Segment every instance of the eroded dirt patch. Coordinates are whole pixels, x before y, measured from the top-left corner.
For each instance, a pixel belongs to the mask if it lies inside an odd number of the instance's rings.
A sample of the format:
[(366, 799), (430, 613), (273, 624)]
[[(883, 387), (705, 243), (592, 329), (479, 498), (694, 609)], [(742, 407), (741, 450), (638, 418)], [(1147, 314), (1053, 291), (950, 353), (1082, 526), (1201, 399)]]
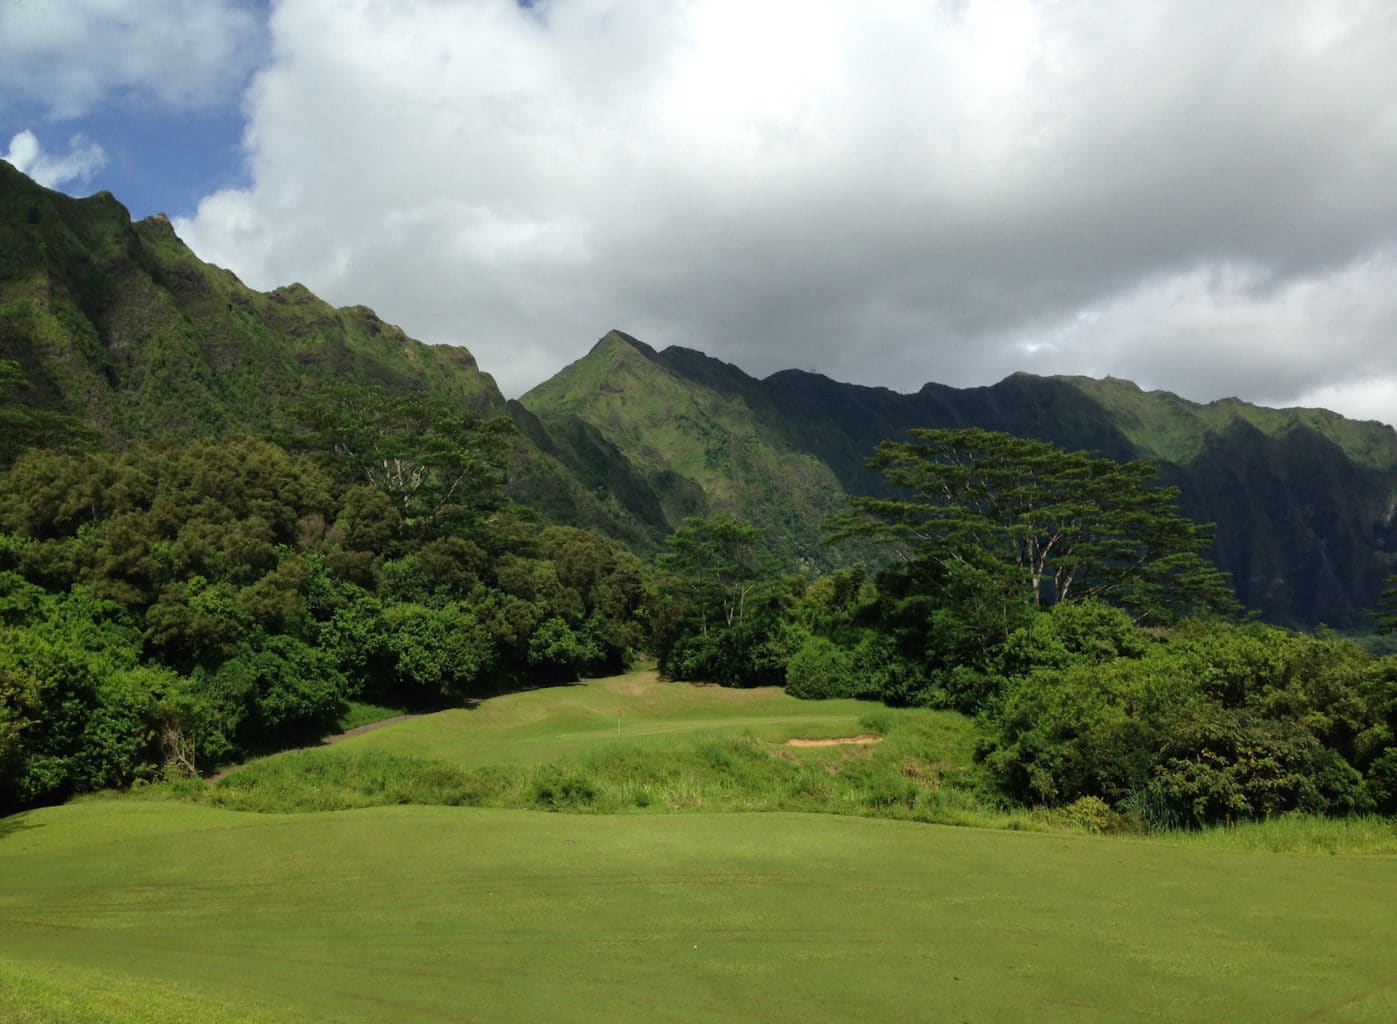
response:
[(844, 745), (870, 745), (882, 742), (883, 736), (871, 734), (863, 734), (858, 736), (818, 739), (791, 738), (784, 741), (784, 746), (799, 747), (824, 747)]

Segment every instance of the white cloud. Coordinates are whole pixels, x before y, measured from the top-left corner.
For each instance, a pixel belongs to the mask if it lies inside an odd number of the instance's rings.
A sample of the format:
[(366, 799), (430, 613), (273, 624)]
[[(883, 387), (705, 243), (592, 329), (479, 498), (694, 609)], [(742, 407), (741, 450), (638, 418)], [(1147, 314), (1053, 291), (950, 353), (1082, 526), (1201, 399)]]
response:
[(506, 0), (282, 0), (272, 14), (273, 57), (246, 95), (251, 187), (212, 195), (179, 230), (201, 254), (265, 288), (297, 278), (336, 302), (367, 302), (424, 340), (466, 343), (509, 394), (537, 383), (614, 325), (657, 344), (688, 343), (760, 373), (809, 365), (838, 378), (912, 388), (922, 380), (980, 384), (1016, 370), (1117, 373), (1205, 399), (1227, 392), (1281, 402), (1359, 379), (1397, 379), (1390, 348), (1397, 218), (1390, 182), (1397, 179), (1397, 24), (1381, 1), (1273, 0), (1046, 4), (1020, 0), (801, 2), (554, 0), (527, 11)]
[(1258, 265), (1210, 264), (1149, 279), (1053, 329), (1046, 350), (1027, 354), (1025, 368), (1066, 360), (1095, 375), (1129, 376), (1142, 386), (1211, 397), (1234, 395), (1273, 406), (1320, 405), (1363, 418), (1393, 421), (1397, 403), (1381, 404), (1397, 392), (1397, 296), (1397, 249), (1390, 249), (1334, 269), (1281, 280)]
[(245, 0), (139, 0), (8, 0), (0, 5), (0, 113), (7, 105), (3, 97), (34, 104), (56, 120), (83, 115), (114, 96), (175, 110), (200, 109), (224, 102), (239, 91), (260, 54), (260, 18)]
[(3, 159), (45, 187), (57, 188), (69, 183), (85, 181), (106, 163), (106, 155), (102, 147), (78, 134), (70, 137), (67, 154), (56, 155), (45, 152), (33, 131), (25, 130), (13, 135)]

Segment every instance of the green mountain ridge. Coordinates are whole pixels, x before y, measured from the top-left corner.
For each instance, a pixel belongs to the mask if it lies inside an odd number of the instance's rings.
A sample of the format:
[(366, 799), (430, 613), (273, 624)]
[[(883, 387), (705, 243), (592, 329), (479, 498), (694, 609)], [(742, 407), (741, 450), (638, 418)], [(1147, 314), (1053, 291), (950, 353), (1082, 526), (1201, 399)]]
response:
[(29, 388), (8, 401), (87, 422), (109, 445), (168, 432), (183, 437), (272, 430), (287, 410), (328, 384), (344, 381), (429, 392), (485, 416), (508, 415), (520, 430), (512, 449), (510, 494), (551, 521), (595, 528), (643, 552), (654, 550), (685, 516), (727, 510), (762, 527), (789, 568), (829, 566), (839, 557), (821, 547), (822, 519), (852, 493), (880, 494), (883, 481), (864, 466), (875, 445), (915, 427), (979, 426), (1123, 459), (1154, 458), (1165, 482), (1181, 488), (1181, 509), (1195, 520), (1216, 523), (1214, 559), (1233, 575), (1242, 602), (1272, 622), (1363, 625), (1397, 559), (1397, 434), (1384, 424), (1353, 422), (1326, 410), (1264, 408), (1233, 399), (1201, 404), (1118, 380), (1014, 374), (991, 386), (959, 389), (929, 382), (913, 394), (837, 382), (817, 374), (788, 369), (759, 380), (733, 365), (684, 347), (654, 348), (618, 330), (606, 334), (587, 354), (516, 401), (507, 401), (465, 348), (422, 344), (363, 306), (334, 308), (297, 283), (262, 294), (194, 256), (160, 215), (136, 223), (109, 193), (78, 200), (41, 187), (0, 161), (0, 358), (17, 361)]
[[(111, 445), (166, 432), (185, 437), (276, 429), (284, 413), (330, 383), (346, 382), (425, 392), (464, 406), (478, 415), (534, 420), (522, 407), (508, 402), (466, 348), (421, 344), (364, 306), (335, 308), (296, 283), (263, 294), (248, 288), (231, 272), (200, 261), (178, 238), (163, 215), (132, 222), (126, 209), (107, 192), (78, 200), (41, 187), (0, 160), (0, 358), (18, 362), (30, 388), (16, 399), (41, 410), (67, 413), (90, 425)], [(510, 494), (558, 522), (598, 528), (641, 549), (652, 548), (663, 533), (663, 522), (646, 522), (644, 502), (623, 504), (586, 486), (555, 455), (558, 446), (536, 429), (523, 429), (512, 451)], [(602, 443), (595, 458), (616, 458)], [(624, 463), (608, 470), (624, 476)]]
[[(989, 387), (959, 389), (932, 383), (911, 394), (847, 384), (805, 371), (785, 370), (761, 380), (688, 348), (655, 349), (614, 330), (585, 356), (519, 400), (544, 421), (561, 414), (586, 419), (654, 485), (674, 486), (674, 473), (702, 492), (711, 507), (727, 509), (765, 527), (782, 553), (819, 560), (817, 521), (848, 494), (883, 494), (883, 480), (864, 466), (877, 442), (904, 437), (908, 428), (974, 426), (1030, 437), (1123, 460), (1145, 458), (1159, 462), (1161, 480), (1181, 488), (1180, 508), (1196, 521), (1216, 523), (1213, 559), (1232, 575), (1241, 601), (1270, 621), (1363, 626), (1397, 560), (1397, 433), (1384, 424), (1355, 422), (1323, 409), (1268, 409), (1229, 398), (1203, 405), (1116, 379), (1014, 374)], [(762, 453), (761, 461), (710, 457), (733, 446)], [(785, 503), (764, 497), (772, 492), (787, 495)]]
[[(555, 432), (561, 432), (563, 418), (575, 417), (591, 425), (625, 457), (658, 501), (668, 524), (675, 527), (687, 516), (722, 509), (764, 526), (774, 547), (790, 559), (814, 563), (824, 516), (840, 506), (844, 491), (832, 470), (814, 455), (794, 449), (777, 429), (753, 413), (741, 395), (727, 395), (721, 386), (741, 371), (693, 351), (669, 349), (663, 354), (616, 330), (603, 337), (587, 355), (519, 400)], [(694, 364), (688, 373), (677, 373), (669, 364), (677, 360)]]

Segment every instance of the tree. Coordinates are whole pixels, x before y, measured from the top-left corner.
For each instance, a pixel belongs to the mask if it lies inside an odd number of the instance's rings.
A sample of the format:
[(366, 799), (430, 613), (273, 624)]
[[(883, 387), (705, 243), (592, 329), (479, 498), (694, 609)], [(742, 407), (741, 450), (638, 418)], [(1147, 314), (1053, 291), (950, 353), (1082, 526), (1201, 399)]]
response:
[(1397, 574), (1386, 578), (1386, 589), (1382, 592), (1380, 600), (1380, 608), (1377, 614), (1378, 627), (1381, 632), (1397, 632)]
[(831, 539), (870, 536), (891, 544), (907, 573), (924, 581), (933, 591), (953, 584), (990, 603), (1015, 594), (1034, 605), (1098, 598), (1127, 609), (1141, 620), (1171, 620), (1188, 611), (1230, 612), (1237, 606), (1224, 576), (1200, 557), (1209, 542), (1208, 530), (1191, 522), (1175, 511), (1176, 489), (1152, 486), (1157, 467), (1148, 462), (1118, 463), (1082, 452), (1068, 452), (1047, 443), (978, 429), (916, 430), (911, 442), (882, 442), (869, 464), (906, 496), (891, 498), (857, 497), (835, 522)]
[(344, 384), (324, 390), (317, 400), (292, 412), (297, 431), (284, 441), (289, 450), (311, 454), (341, 485), (366, 484), (389, 497), (409, 530), (419, 536), (431, 536), (450, 525), (461, 526), (500, 504), (504, 472), (505, 442), (515, 429), (506, 417), (483, 419), (424, 392), (393, 393), (381, 387)]
[(97, 434), (93, 429), (72, 416), (29, 406), (19, 401), (19, 394), (32, 391), (32, 386), (24, 375), (21, 366), (12, 360), (0, 359), (0, 470), (8, 468), (22, 451), (39, 447), (54, 449), (79, 450), (93, 448), (97, 442)]
[(742, 618), (747, 600), (756, 588), (773, 574), (770, 562), (761, 549), (762, 531), (725, 512), (719, 512), (711, 517), (690, 516), (666, 539), (667, 549), (660, 557), (659, 564), (682, 580), (705, 633), (712, 618), (729, 627)]
[(788, 583), (774, 577), (772, 562), (761, 548), (762, 531), (722, 511), (711, 517), (689, 517), (669, 538), (658, 563), (665, 572), (652, 580), (650, 649), (658, 658), (661, 671), (674, 678), (707, 680), (725, 685), (746, 686), (780, 682), (784, 677), (787, 652), (781, 649), (778, 634), (788, 600), (794, 596)]

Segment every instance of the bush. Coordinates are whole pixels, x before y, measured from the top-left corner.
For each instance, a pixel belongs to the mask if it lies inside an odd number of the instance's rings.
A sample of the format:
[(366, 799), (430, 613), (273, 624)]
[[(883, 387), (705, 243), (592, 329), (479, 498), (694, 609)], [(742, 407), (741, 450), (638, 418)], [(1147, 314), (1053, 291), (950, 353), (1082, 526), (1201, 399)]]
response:
[(590, 777), (558, 766), (548, 765), (539, 769), (533, 784), (533, 802), (537, 807), (552, 811), (577, 810), (591, 807), (596, 801), (598, 792), (595, 782)]
[(1102, 834), (1128, 831), (1128, 820), (1110, 807), (1105, 801), (1093, 796), (1086, 796), (1078, 799), (1064, 808), (1059, 812), (1061, 819), (1072, 827), (1094, 834)]
[(809, 636), (791, 657), (786, 670), (786, 691), (796, 697), (806, 699), (824, 699), (860, 696), (866, 688), (855, 676), (854, 660), (850, 652), (822, 636)]

